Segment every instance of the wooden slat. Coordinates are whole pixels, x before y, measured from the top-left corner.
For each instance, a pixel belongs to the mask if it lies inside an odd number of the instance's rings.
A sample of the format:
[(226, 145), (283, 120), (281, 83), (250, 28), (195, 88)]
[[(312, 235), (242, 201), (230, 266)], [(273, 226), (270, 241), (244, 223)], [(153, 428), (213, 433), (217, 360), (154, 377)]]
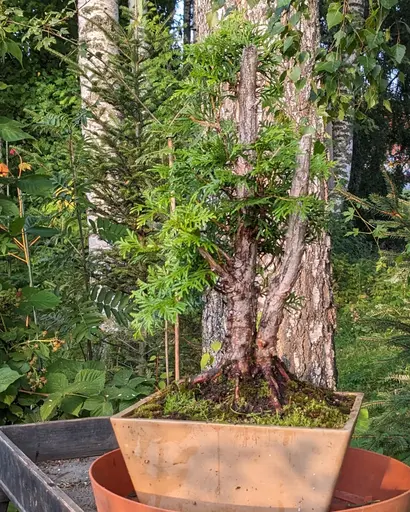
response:
[(99, 418), (91, 418), (59, 421), (2, 427), (0, 430), (32, 460), (36, 462), (51, 460), (67, 459), (97, 456), (118, 448), (117, 442), (108, 417)]
[(7, 495), (21, 512), (63, 512), (82, 512), (80, 507), (77, 505), (64, 493), (43, 473), (39, 469), (3, 432), (0, 432), (0, 479), (1, 485)]

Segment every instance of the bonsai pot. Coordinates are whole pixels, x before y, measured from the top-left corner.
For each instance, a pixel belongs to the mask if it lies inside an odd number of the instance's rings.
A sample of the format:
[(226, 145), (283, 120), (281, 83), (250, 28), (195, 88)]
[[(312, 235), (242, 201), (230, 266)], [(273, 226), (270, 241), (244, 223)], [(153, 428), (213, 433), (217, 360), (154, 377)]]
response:
[[(379, 454), (357, 449), (349, 448), (346, 454), (336, 488), (330, 512), (344, 512), (351, 511), (354, 505), (354, 512), (408, 512), (410, 508), (410, 467), (398, 461)], [(131, 496), (135, 496), (133, 486), (120, 450), (116, 450), (102, 456), (94, 462), (90, 469), (90, 476), (98, 512), (166, 512), (160, 509), (137, 502), (135, 497), (130, 499)], [(368, 503), (374, 501), (368, 505), (359, 505), (363, 503)]]
[(335, 429), (220, 424), (188, 421), (139, 419), (132, 416), (136, 409), (159, 395), (155, 394), (111, 418), (113, 427), (132, 482), (140, 502), (146, 505), (183, 512), (300, 512), (304, 511), (328, 512), (334, 489), (361, 405), (362, 395), (356, 394), (350, 415), (343, 428)]

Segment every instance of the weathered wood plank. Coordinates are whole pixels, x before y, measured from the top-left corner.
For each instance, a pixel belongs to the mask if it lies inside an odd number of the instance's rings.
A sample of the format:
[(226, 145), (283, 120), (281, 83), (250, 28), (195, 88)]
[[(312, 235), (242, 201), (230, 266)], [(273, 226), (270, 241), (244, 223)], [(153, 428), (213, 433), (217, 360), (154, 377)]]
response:
[(45, 475), (39, 469), (18, 447), (14, 445), (4, 432), (0, 432), (0, 479), (1, 485), (7, 495), (21, 512), (60, 512), (82, 512), (80, 508)]
[(3, 426), (0, 430), (33, 461), (38, 462), (42, 461), (88, 457), (97, 456), (118, 448), (117, 442), (114, 435), (109, 418), (105, 417), (92, 418), (57, 421), (22, 425)]

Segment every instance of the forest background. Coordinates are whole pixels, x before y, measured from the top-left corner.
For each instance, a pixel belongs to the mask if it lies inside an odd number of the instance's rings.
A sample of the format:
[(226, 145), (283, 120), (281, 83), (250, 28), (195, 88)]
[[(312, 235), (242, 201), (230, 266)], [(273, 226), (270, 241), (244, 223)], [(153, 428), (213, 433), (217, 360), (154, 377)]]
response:
[[(151, 169), (169, 163), (169, 152), (159, 139), (152, 118), (162, 111), (185, 72), (185, 56), (200, 27), (194, 27), (194, 7), (190, 0), (178, 6), (171, 0), (143, 5), (133, 2), (98, 2), (120, 12), (110, 28), (101, 28), (104, 44), (93, 63), (96, 82), (92, 91), (121, 122), (113, 123), (103, 116), (95, 121), (84, 84), (88, 73), (76, 64), (87, 59), (86, 36), (79, 31), (77, 4), (66, 0), (0, 0), (0, 187), (0, 424), (113, 414), (163, 386), (177, 375), (197, 374), (219, 350), (218, 343), (204, 347), (202, 339), (204, 300), (203, 292), (191, 293), (187, 304), (151, 303), (139, 295), (149, 278), (150, 252), (136, 254), (135, 247), (147, 228), (138, 216), (142, 198), (160, 184), (162, 177)], [(406, 426), (410, 418), (410, 265), (410, 206), (407, 187), (410, 180), (410, 82), (408, 57), (410, 46), (410, 5), (405, 1), (382, 0), (381, 5), (392, 10), (383, 22), (383, 35), (395, 54), (394, 65), (380, 53), (373, 63), (363, 61), (362, 66), (372, 66), (385, 82), (385, 89), (378, 97), (366, 99), (369, 110), (356, 109), (351, 122), (352, 130), (343, 140), (345, 154), (352, 150), (351, 173), (345, 184), (343, 205), (335, 198), (336, 206), (326, 218), (326, 228), (331, 234), (334, 299), (338, 313), (335, 340), (338, 390), (363, 391), (366, 398), (353, 441), (358, 446), (369, 448), (410, 462), (410, 434)], [(161, 306), (167, 309), (138, 336), (136, 321), (143, 308), (145, 317)], [(324, 39), (335, 19), (324, 15)], [(290, 308), (303, 310), (303, 297), (296, 297)], [(341, 4), (323, 4), (323, 8), (338, 14)], [(360, 94), (367, 95), (366, 84)]]

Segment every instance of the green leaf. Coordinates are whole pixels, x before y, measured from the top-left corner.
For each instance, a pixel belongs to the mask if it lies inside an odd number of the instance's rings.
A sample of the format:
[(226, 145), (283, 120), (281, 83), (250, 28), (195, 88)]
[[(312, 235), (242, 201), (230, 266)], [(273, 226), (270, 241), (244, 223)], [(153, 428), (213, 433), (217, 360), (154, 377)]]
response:
[(45, 393), (55, 393), (57, 392), (64, 393), (67, 388), (69, 384), (67, 377), (61, 373), (52, 373), (47, 375), (47, 382), (43, 389)]
[(1, 215), (17, 217), (19, 216), (19, 210), (16, 204), (12, 201), (11, 200), (0, 197), (0, 213)]
[(8, 88), (9, 87), (8, 84), (4, 83), (5, 82), (0, 82), (0, 90), (4, 90)]
[(91, 411), (91, 413), (90, 413), (92, 417), (107, 416), (111, 416), (113, 413), (113, 408), (111, 403), (109, 402), (104, 402), (98, 407)]
[(283, 52), (286, 53), (292, 46), (294, 42), (294, 37), (292, 36), (287, 36), (284, 42), (283, 48)]
[(9, 408), (9, 411), (13, 414), (19, 418), (23, 418), (24, 414), (23, 408), (16, 404), (11, 404)]
[(269, 34), (272, 36), (278, 35), (284, 31), (286, 27), (279, 21), (269, 26)]
[(387, 9), (390, 9), (396, 5), (397, 5), (398, 1), (399, 0), (380, 0), (380, 2), (381, 6)]
[(83, 405), (83, 409), (88, 411), (92, 411), (96, 409), (102, 405), (105, 401), (104, 397), (102, 396), (97, 396), (95, 397), (87, 398), (84, 403)]
[(329, 10), (326, 17), (327, 25), (329, 30), (335, 26), (339, 25), (343, 20), (343, 13), (339, 10)]
[(6, 391), (9, 386), (13, 383), (20, 379), (22, 375), (17, 372), (13, 370), (8, 366), (4, 366), (0, 368), (0, 393)]
[(43, 399), (41, 396), (35, 395), (26, 395), (20, 394), (17, 400), (20, 405), (24, 407), (31, 407), (35, 405)]
[(324, 154), (326, 148), (324, 144), (323, 143), (319, 141), (315, 141), (314, 146), (314, 152), (313, 150), (314, 155), (319, 154)]
[(15, 385), (10, 385), (4, 392), (0, 393), (0, 402), (5, 404), (7, 405), (11, 405), (12, 403), (16, 398), (18, 391), (18, 387)]
[(34, 351), (36, 355), (44, 359), (48, 359), (50, 355), (50, 351), (49, 347), (46, 343), (40, 342), (38, 344), (38, 349), (37, 347)]
[(201, 358), (200, 364), (201, 370), (204, 370), (210, 362), (211, 360), (211, 355), (208, 353), (204, 353)]
[(9, 228), (9, 232), (11, 236), (15, 236), (21, 233), (21, 231), (24, 227), (25, 219), (24, 217), (16, 217), (10, 224)]
[(406, 46), (405, 46), (401, 44), (396, 44), (396, 45), (392, 47), (393, 55), (396, 61), (396, 63), (400, 64), (403, 60), (404, 57), (406, 53)]
[(214, 28), (218, 23), (218, 16), (217, 11), (210, 10), (206, 15), (206, 18), (208, 25), (210, 28)]
[(39, 310), (46, 310), (55, 308), (59, 304), (60, 300), (53, 292), (45, 290), (39, 290), (34, 288), (26, 287), (22, 291), (23, 301), (22, 305), (24, 305), (26, 309), (34, 307)]
[(61, 404), (64, 396), (60, 393), (51, 393), (45, 400), (43, 404), (40, 409), (40, 414), (42, 421), (46, 421), (54, 414), (56, 410)]
[(17, 186), (24, 192), (34, 196), (49, 196), (54, 187), (52, 182), (49, 177), (44, 175), (38, 174), (30, 174), (32, 175), (25, 176), (17, 181)]
[(312, 135), (316, 133), (316, 131), (315, 127), (311, 126), (306, 126), (302, 128), (302, 135)]
[(132, 369), (127, 369), (123, 368), (125, 369), (120, 369), (114, 376), (112, 381), (115, 386), (119, 386), (119, 387), (127, 385), (133, 373)]
[(33, 226), (26, 229), (26, 233), (37, 237), (38, 236), (45, 238), (49, 238), (56, 235), (60, 233), (59, 230), (53, 228), (37, 226)]
[(83, 369), (76, 375), (74, 383), (68, 387), (67, 392), (73, 393), (77, 393), (88, 397), (90, 396), (97, 395), (102, 392), (105, 386), (105, 378), (106, 376), (104, 371), (97, 370)]
[(75, 396), (74, 395), (70, 396), (66, 396), (62, 401), (61, 406), (61, 410), (66, 413), (78, 417), (80, 413), (83, 408), (84, 398), (79, 396)]
[(385, 99), (384, 101), (383, 99), (383, 104), (386, 109), (391, 113), (392, 113), (391, 104), (389, 100)]
[(22, 54), (20, 46), (15, 42), (10, 39), (7, 39), (6, 43), (7, 47), (6, 51), (20, 62), (20, 64), (23, 64), (23, 54)]
[(26, 139), (33, 139), (33, 137), (27, 133), (22, 130), (22, 125), (18, 122), (4, 117), (0, 117), (0, 138), (7, 142), (15, 142)]
[(21, 65), (22, 65), (22, 52), (20, 46), (15, 42), (9, 39), (6, 42), (7, 48), (7, 52), (18, 60)]
[(301, 19), (302, 13), (298, 11), (297, 10), (289, 19), (289, 24), (295, 27), (297, 26)]
[(301, 68), (298, 66), (294, 66), (290, 72), (289, 74), (289, 78), (294, 82), (298, 81), (301, 75)]
[(220, 341), (216, 341), (211, 344), (211, 348), (215, 353), (219, 352), (219, 351), (222, 347), (222, 343)]

